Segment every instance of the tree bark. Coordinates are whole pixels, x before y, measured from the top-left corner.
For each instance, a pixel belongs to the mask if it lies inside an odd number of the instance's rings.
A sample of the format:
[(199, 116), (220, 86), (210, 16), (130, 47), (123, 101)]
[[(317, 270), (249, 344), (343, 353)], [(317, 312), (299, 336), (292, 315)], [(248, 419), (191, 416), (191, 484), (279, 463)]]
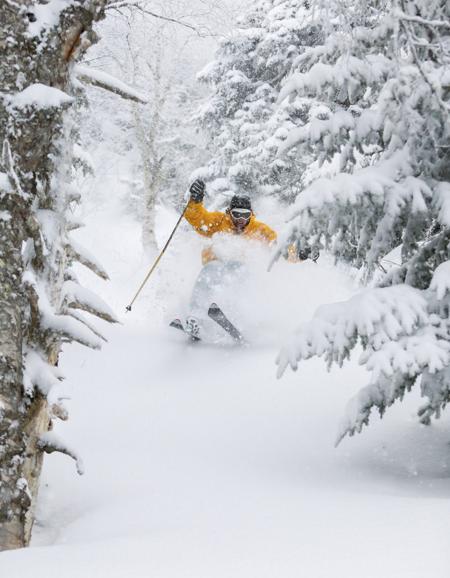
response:
[(65, 97), (74, 93), (70, 80), (71, 65), (96, 38), (92, 30), (93, 23), (102, 17), (106, 0), (76, 1), (60, 4), (57, 20), (50, 25), (43, 16), (47, 4), (26, 0), (5, 1), (0, 4), (0, 53), (1, 98), (0, 103), (0, 146), (4, 142), (0, 173), (0, 484), (0, 551), (26, 546), (30, 541), (34, 510), (42, 464), (42, 451), (38, 444), (40, 436), (49, 429), (51, 421), (45, 395), (36, 387), (30, 389), (25, 380), (26, 353), (32, 348), (54, 365), (57, 361), (60, 343), (53, 332), (41, 325), (42, 317), (40, 310), (42, 295), (37, 296), (37, 289), (42, 290), (53, 307), (58, 307), (58, 278), (63, 277), (66, 261), (64, 252), (56, 250), (44, 258), (41, 249), (42, 233), (36, 225), (36, 212), (44, 210), (60, 216), (64, 227), (64, 200), (54, 183), (56, 164), (65, 162), (60, 150), (65, 138), (64, 121), (71, 99)]

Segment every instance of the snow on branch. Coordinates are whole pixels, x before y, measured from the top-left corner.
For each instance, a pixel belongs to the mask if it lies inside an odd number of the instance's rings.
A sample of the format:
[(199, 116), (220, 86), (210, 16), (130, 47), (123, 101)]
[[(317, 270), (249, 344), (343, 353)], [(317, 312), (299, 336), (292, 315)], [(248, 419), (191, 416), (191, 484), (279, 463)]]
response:
[(436, 292), (437, 299), (441, 300), (450, 294), (450, 260), (447, 260), (439, 265), (435, 270), (430, 284), (430, 289)]
[(72, 309), (66, 314), (72, 317), (84, 325), (95, 335), (104, 342), (107, 342), (107, 340), (93, 325), (93, 324), (86, 320), (84, 316), (80, 313)]
[(436, 191), (438, 214), (438, 218), (440, 223), (445, 227), (450, 227), (450, 183), (446, 182), (439, 182), (436, 187)]
[(59, 382), (63, 379), (63, 375), (58, 368), (50, 364), (40, 355), (35, 351), (31, 350), (25, 355), (24, 370), (24, 388), (27, 394), (32, 396), (35, 386), (47, 398), (52, 388), (59, 384)]
[(70, 244), (67, 244), (65, 247), (69, 258), (80, 263), (89, 269), (101, 278), (105, 280), (109, 280), (109, 277), (106, 271), (102, 266), (90, 252), (81, 245), (75, 241), (71, 240)]
[(63, 341), (68, 342), (74, 341), (93, 349), (101, 349), (102, 341), (97, 337), (86, 327), (81, 323), (69, 315), (58, 315), (47, 312), (42, 317), (42, 327), (56, 333)]
[[(365, 290), (346, 302), (319, 307), (311, 322), (301, 326), (290, 344), (281, 351), (277, 360), (279, 378), (289, 366), (296, 371), (299, 361), (316, 356), (324, 357), (330, 367), (334, 362), (341, 366), (359, 341), (363, 349), (359, 362), (371, 372), (370, 383), (349, 402), (337, 439), (338, 444), (344, 436), (360, 432), (363, 426), (368, 424), (371, 412), (375, 406), (381, 414), (413, 386), (416, 380), (424, 371), (434, 376), (447, 371), (450, 363), (450, 347), (442, 318), (430, 311), (426, 293), (406, 285), (398, 285), (391, 287)], [(436, 283), (443, 292), (443, 283)]]
[(365, 139), (374, 132), (380, 131), (382, 127), (381, 117), (374, 110), (369, 110), (363, 111), (361, 115), (357, 116), (345, 110), (339, 110), (325, 119), (315, 118), (311, 119), (307, 124), (291, 130), (288, 134), (286, 139), (279, 145), (278, 153), (281, 154), (287, 151), (291, 148), (302, 142), (309, 142), (312, 146), (321, 141), (327, 140), (327, 148), (330, 148), (330, 141), (335, 140), (334, 146), (335, 150), (339, 150), (341, 146), (341, 142), (343, 133), (347, 134), (351, 131), (355, 129), (357, 137), (361, 140)]
[(145, 95), (120, 80), (105, 72), (93, 69), (84, 65), (79, 65), (79, 64), (74, 67), (74, 73), (77, 78), (91, 85), (111, 92), (125, 99), (128, 99), (138, 103), (147, 104), (149, 101)]
[(36, 83), (30, 85), (26, 88), (12, 97), (9, 104), (16, 108), (23, 109), (21, 108), (32, 107), (38, 109), (65, 108), (71, 105), (75, 101), (74, 97), (69, 95), (61, 90), (51, 86), (40, 83)]
[[(407, 259), (404, 258), (402, 263), (398, 267), (391, 269), (380, 283), (380, 286), (388, 286), (400, 283), (406, 283), (417, 288), (424, 290), (428, 288), (436, 292), (437, 290), (434, 284), (441, 281), (442, 276), (434, 277), (434, 274), (441, 271), (441, 265), (445, 263), (450, 257), (450, 229), (444, 228), (439, 232), (417, 246)], [(437, 297), (440, 299), (444, 297)]]
[(418, 409), (418, 415), (422, 424), (429, 425), (432, 417), (439, 418), (443, 409), (447, 406), (450, 400), (450, 367), (447, 366), (441, 371), (434, 373), (424, 371), (421, 382), (421, 388), (422, 396), (428, 398), (428, 402)]
[(381, 55), (368, 55), (364, 61), (354, 56), (345, 55), (338, 58), (334, 65), (319, 62), (315, 64), (305, 73), (293, 74), (281, 89), (278, 99), (278, 104), (282, 103), (289, 95), (295, 92), (302, 94), (320, 94), (330, 86), (335, 87), (345, 87), (350, 101), (352, 101), (353, 94), (358, 92), (360, 86), (367, 86), (379, 84), (386, 80), (392, 70), (393, 64), (389, 59)]
[(398, 9), (394, 11), (393, 15), (400, 20), (411, 22), (435, 28), (444, 28), (450, 30), (450, 22), (443, 20), (428, 20), (421, 17), (407, 14)]
[(349, 400), (336, 437), (335, 446), (339, 445), (346, 435), (352, 436), (356, 433), (361, 433), (363, 426), (368, 426), (371, 413), (374, 408), (378, 409), (380, 416), (383, 416), (385, 410), (393, 404), (399, 396), (403, 396), (405, 390), (411, 388), (416, 378), (405, 381), (403, 376), (397, 376), (389, 378), (383, 376), (380, 380), (361, 389), (356, 396)]
[[(307, 238), (316, 235), (329, 243), (334, 242), (333, 252), (338, 255), (340, 250), (339, 239), (343, 222), (347, 224), (347, 229), (351, 231), (356, 219), (361, 230), (355, 240), (358, 245), (358, 249), (365, 257), (369, 270), (374, 266), (381, 255), (385, 254), (394, 242), (395, 225), (409, 212), (413, 214), (424, 214), (434, 193), (423, 180), (412, 175), (407, 148), (395, 152), (390, 158), (379, 161), (376, 166), (370, 166), (357, 170), (352, 173), (339, 173), (331, 178), (318, 178), (302, 192), (288, 213), (289, 220), (295, 220), (290, 230), (289, 239), (301, 236)], [(370, 237), (367, 236), (365, 227), (370, 227)], [(279, 247), (278, 256), (282, 253), (284, 247)]]
[(109, 306), (97, 295), (93, 292), (79, 285), (75, 282), (69, 280), (64, 283), (62, 290), (63, 304), (69, 309), (80, 309), (111, 323), (117, 323), (118, 320), (115, 314)]
[(358, 335), (373, 341), (375, 350), (379, 350), (383, 343), (399, 338), (403, 334), (408, 335), (427, 320), (426, 302), (420, 291), (407, 286), (396, 286), (386, 288), (366, 290), (345, 302), (320, 307), (316, 312), (312, 321), (299, 329), (289, 347), (282, 350), (277, 360), (279, 378), (289, 365), (295, 371), (298, 366), (298, 361), (315, 356), (323, 356), (330, 366), (334, 361), (341, 365), (357, 341)]
[(54, 432), (50, 431), (41, 436), (37, 444), (39, 449), (44, 452), (50, 454), (54, 452), (64, 453), (76, 461), (76, 468), (79, 475), (84, 475), (84, 466), (82, 461), (76, 451), (66, 445)]
[(23, 281), (33, 292), (34, 296), (36, 313), (40, 316), (40, 323), (43, 330), (47, 330), (52, 332), (59, 336), (62, 341), (68, 342), (75, 341), (81, 344), (94, 349), (101, 349), (102, 341), (95, 335), (83, 324), (68, 315), (63, 314), (59, 315), (55, 313), (54, 309), (50, 303), (47, 294), (31, 270), (27, 270), (23, 275)]

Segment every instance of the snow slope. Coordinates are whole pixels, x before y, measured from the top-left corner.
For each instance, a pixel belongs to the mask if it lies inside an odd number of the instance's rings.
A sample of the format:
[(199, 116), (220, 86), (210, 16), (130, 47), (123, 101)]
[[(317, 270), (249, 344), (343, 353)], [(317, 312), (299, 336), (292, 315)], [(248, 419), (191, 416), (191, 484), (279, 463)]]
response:
[[(291, 265), (279, 262), (270, 274), (262, 268), (254, 273), (257, 287), (246, 303), (256, 320), (258, 310), (265, 322), (251, 326), (252, 345), (244, 349), (187, 344), (183, 335), (165, 327), (173, 314), (182, 310), (199, 267), (200, 241), (184, 226), (160, 269), (131, 313), (121, 315), (149, 265), (139, 249), (139, 230), (131, 217), (122, 217), (116, 205), (91, 211), (78, 239), (100, 257), (111, 275), (111, 283), (106, 285), (84, 272), (85, 279), (121, 316), (122, 325), (104, 328), (110, 340), (101, 353), (71, 345), (64, 354), (60, 365), (68, 377), (61, 390), (70, 397), (71, 421), (57, 426), (57, 432), (81, 453), (87, 473), (78, 478), (73, 464), (65, 455), (47, 457), (32, 548), (0, 554), (0, 576), (10, 578), (191, 578), (253, 577), (312, 578), (401, 578), (448, 577), (449, 568), (450, 502), (449, 427), (445, 420), (427, 428), (418, 426), (413, 414), (419, 400), (411, 398), (359, 436), (333, 447), (339, 420), (349, 397), (365, 382), (366, 374), (355, 362), (328, 374), (319, 360), (311, 360), (277, 382), (274, 361), (280, 345), (299, 321), (307, 319), (319, 303), (346, 298), (353, 290), (349, 281), (324, 258), (317, 264)], [(161, 210), (159, 235), (163, 240), (176, 217)]]

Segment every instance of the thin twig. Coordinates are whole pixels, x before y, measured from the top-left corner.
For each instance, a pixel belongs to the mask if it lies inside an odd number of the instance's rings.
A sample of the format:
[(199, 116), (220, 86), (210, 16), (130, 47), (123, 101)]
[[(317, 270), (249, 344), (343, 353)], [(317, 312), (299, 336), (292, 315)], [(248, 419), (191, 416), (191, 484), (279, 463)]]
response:
[(197, 28), (195, 26), (179, 20), (153, 12), (145, 8), (141, 4), (143, 0), (138, 0), (134, 2), (132, 1), (127, 1), (119, 2), (110, 5), (106, 7), (106, 10), (111, 9), (118, 10), (121, 8), (135, 8), (141, 12), (155, 18), (163, 20), (180, 25), (192, 30), (198, 34), (201, 35)]

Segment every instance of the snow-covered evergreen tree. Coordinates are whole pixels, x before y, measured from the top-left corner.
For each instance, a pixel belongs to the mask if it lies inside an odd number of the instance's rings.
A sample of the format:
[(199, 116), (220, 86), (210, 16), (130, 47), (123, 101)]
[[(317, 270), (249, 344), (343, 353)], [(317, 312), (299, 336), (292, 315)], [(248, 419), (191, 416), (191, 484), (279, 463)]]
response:
[(315, 45), (323, 39), (323, 31), (316, 20), (316, 16), (308, 0), (257, 0), (242, 16), (235, 31), (221, 43), (214, 60), (199, 75), (199, 79), (209, 85), (212, 94), (199, 112), (199, 122), (209, 138), (212, 155), (208, 165), (202, 169), (201, 175), (210, 182), (214, 191), (228, 195), (238, 191), (254, 197), (261, 195), (278, 194), (285, 198), (294, 198), (301, 187), (303, 169), (308, 165), (308, 157), (297, 158), (296, 151), (288, 152), (284, 160), (276, 154), (287, 131), (296, 127), (296, 119), (304, 117), (309, 100), (302, 97), (292, 99), (281, 108), (276, 105), (282, 81), (290, 71), (292, 64), (308, 46)]
[(444, 0), (403, 0), (393, 2), (365, 1), (347, 3), (345, 12), (335, 11), (334, 28), (322, 44), (305, 51), (295, 62), (296, 70), (283, 87), (279, 100), (306, 95), (323, 103), (320, 116), (312, 116), (288, 134), (279, 152), (295, 150), (315, 156), (316, 164), (330, 162), (336, 165), (334, 176), (316, 179), (302, 191), (291, 210), (294, 225), (291, 231), (291, 240), (325, 247), (337, 258), (365, 270), (367, 280), (388, 253), (400, 246), (401, 265), (385, 272), (375, 289), (368, 289), (347, 304), (339, 304), (320, 309), (310, 324), (300, 329), (291, 347), (284, 350), (279, 359), (280, 373), (289, 364), (295, 368), (298, 360), (321, 354), (329, 362), (342, 363), (358, 342), (364, 347), (361, 361), (372, 373), (371, 383), (353, 399), (339, 437), (361, 430), (375, 406), (381, 413), (414, 385), (419, 385), (428, 401), (419, 411), (422, 421), (428, 422), (431, 416), (437, 416), (450, 399), (449, 249), (450, 199), (450, 89), (450, 5)]

